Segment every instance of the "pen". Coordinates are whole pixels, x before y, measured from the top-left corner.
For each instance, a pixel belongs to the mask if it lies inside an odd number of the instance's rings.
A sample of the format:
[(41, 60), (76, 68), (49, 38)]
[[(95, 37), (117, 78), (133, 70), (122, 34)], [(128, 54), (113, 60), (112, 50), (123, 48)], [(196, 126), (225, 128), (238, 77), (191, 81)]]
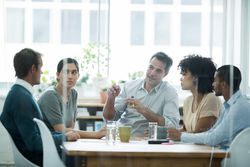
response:
[(160, 144), (164, 145), (173, 145), (175, 143), (171, 142), (164, 142)]

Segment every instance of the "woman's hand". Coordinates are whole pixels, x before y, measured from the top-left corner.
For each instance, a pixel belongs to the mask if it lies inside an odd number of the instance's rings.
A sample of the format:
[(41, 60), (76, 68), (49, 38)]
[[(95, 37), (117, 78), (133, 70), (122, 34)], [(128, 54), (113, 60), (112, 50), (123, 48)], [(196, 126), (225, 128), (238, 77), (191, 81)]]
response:
[(80, 139), (80, 135), (76, 132), (72, 130), (73, 131), (69, 131), (65, 133), (67, 140), (68, 141), (77, 141), (75, 140)]
[(106, 135), (106, 131), (107, 131), (106, 127), (102, 127), (97, 133), (97, 138), (101, 138), (105, 136)]
[(181, 139), (181, 132), (178, 130), (174, 128), (168, 128), (167, 132), (168, 136), (168, 138), (170, 138), (172, 140), (176, 141), (180, 141)]

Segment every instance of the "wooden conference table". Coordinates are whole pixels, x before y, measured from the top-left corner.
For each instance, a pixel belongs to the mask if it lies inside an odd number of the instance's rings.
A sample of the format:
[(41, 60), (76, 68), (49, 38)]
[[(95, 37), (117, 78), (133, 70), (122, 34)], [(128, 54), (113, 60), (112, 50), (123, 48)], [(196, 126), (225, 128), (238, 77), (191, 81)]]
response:
[(65, 142), (63, 145), (63, 149), (67, 156), (72, 156), (77, 158), (78, 160), (82, 158), (86, 160), (85, 165), (88, 167), (150, 167), (164, 167), (168, 166), (175, 167), (205, 167), (210, 165), (210, 162), (212, 167), (219, 167), (222, 160), (226, 155), (226, 151), (211, 147), (202, 145), (185, 144), (179, 143), (169, 144), (149, 145), (146, 140), (134, 140), (129, 143), (122, 143), (118, 140), (115, 145), (107, 145), (105, 140), (93, 139), (81, 139), (75, 142)]

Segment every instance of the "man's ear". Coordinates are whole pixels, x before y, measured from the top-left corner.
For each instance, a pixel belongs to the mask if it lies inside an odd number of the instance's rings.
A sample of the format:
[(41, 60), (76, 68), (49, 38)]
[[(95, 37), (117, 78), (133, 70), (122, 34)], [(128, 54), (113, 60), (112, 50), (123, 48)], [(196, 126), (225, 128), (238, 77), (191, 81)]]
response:
[(30, 71), (31, 73), (31, 74), (35, 72), (36, 72), (37, 69), (36, 68), (34, 64), (33, 64)]
[(59, 81), (59, 77), (60, 73), (58, 72), (56, 72), (56, 80)]
[(168, 72), (167, 70), (164, 75), (164, 77), (167, 76)]

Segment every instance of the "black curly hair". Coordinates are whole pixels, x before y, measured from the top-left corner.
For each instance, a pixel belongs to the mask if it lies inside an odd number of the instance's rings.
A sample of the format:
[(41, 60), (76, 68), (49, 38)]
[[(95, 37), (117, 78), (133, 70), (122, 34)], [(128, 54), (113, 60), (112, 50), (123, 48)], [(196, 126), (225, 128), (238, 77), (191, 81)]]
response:
[(181, 74), (185, 73), (188, 71), (190, 71), (193, 76), (197, 77), (197, 82), (198, 92), (201, 93), (205, 94), (206, 93), (213, 92), (213, 88), (212, 84), (214, 81), (214, 75), (216, 70), (216, 66), (212, 60), (210, 59), (212, 58), (203, 57), (200, 55), (195, 54), (191, 54), (184, 57), (184, 59), (180, 61), (178, 67), (181, 71)]

